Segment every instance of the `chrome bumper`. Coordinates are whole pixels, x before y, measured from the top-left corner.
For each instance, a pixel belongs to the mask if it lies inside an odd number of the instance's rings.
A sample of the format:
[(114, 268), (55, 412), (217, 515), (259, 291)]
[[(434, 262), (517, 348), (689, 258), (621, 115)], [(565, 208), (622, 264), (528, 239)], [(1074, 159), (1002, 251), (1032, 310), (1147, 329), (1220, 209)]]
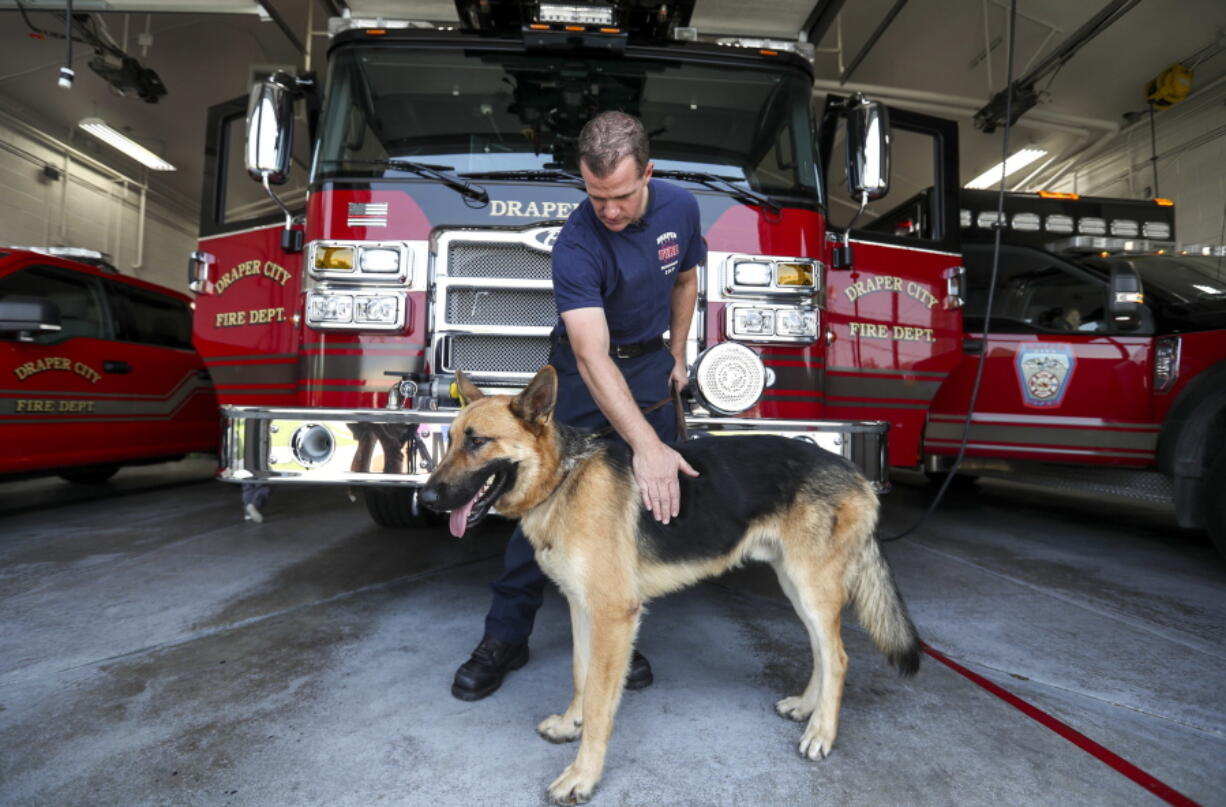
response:
[[(220, 479), (236, 482), (296, 483), (422, 486), (446, 449), (449, 425), (459, 410), (362, 410), (273, 408), (222, 406), (223, 436)], [(888, 490), (887, 439), (888, 422), (872, 421), (771, 420), (693, 416), (686, 419), (691, 438), (769, 433), (807, 440), (853, 462), (879, 493)]]

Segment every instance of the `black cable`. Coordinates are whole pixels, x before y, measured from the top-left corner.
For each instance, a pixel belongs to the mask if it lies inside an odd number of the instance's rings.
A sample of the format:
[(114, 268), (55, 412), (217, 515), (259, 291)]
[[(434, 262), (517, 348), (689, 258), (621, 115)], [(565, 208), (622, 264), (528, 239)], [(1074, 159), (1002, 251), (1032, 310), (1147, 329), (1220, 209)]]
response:
[(1224, 207), (1223, 214), (1222, 225), (1218, 241), (1218, 251), (1216, 271), (1216, 277), (1220, 280), (1222, 276), (1222, 267), (1223, 257), (1226, 257), (1226, 207)]
[(994, 300), (1004, 222), (1005, 167), (1009, 154), (1009, 140), (1011, 113), (1013, 98), (1013, 69), (1017, 0), (1010, 0), (1009, 39), (1007, 52), (1008, 78), (1002, 141), (1002, 176), (998, 193), (993, 255), (983, 325), (983, 346), (979, 359), (963, 429), (962, 439), (955, 459), (927, 510), (915, 523), (899, 534), (878, 539), (882, 543), (902, 539), (923, 525), (938, 507), (962, 463), (969, 441), (973, 414), (975, 410), (988, 354), (991, 316)]
[(65, 66), (71, 72), (72, 60), (72, 46), (73, 42), (72, 31), (72, 0), (67, 0), (65, 12), (65, 30), (67, 45), (67, 56)]
[(1158, 155), (1156, 149), (1156, 136), (1155, 107), (1152, 101), (1149, 105), (1149, 116), (1151, 140), (1151, 167), (1153, 175), (1153, 190), (1152, 197), (1160, 197), (1158, 178)]

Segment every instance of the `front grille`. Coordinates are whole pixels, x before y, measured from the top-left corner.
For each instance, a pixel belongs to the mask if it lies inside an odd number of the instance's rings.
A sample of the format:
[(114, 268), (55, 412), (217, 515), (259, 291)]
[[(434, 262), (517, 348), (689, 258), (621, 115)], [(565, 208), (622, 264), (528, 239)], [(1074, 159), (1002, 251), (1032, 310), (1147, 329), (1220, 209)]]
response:
[(521, 243), (494, 243), (482, 241), (458, 241), (450, 244), (448, 254), (448, 275), (453, 278), (481, 278), (551, 280), (551, 254), (530, 248)]
[(443, 371), (450, 372), (461, 370), (470, 375), (534, 374), (549, 361), (549, 339), (541, 337), (520, 337), (496, 335), (456, 334), (446, 339), (443, 353), (445, 357)]
[(558, 317), (551, 290), (524, 289), (487, 289), (468, 287), (452, 287), (447, 294), (446, 322), (451, 325), (529, 326), (552, 327)]
[(439, 241), (440, 271), (436, 278), (435, 346), (436, 364), (443, 372), (464, 371), (483, 383), (519, 385), (548, 361), (549, 345), (548, 336), (557, 319), (551, 281), (551, 252), (540, 249), (539, 231), (467, 231), (444, 234)]

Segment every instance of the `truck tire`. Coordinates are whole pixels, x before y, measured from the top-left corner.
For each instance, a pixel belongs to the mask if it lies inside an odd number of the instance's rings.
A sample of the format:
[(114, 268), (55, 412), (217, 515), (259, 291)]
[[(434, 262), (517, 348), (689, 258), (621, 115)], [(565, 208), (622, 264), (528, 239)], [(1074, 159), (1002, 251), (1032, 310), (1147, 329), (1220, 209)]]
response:
[(417, 489), (412, 487), (364, 487), (363, 494), (366, 506), (371, 518), (380, 526), (390, 528), (418, 528), (439, 525), (444, 517), (420, 507), (417, 504)]
[(1205, 527), (1221, 556), (1226, 560), (1226, 450), (1219, 452), (1218, 456), (1210, 468), (1206, 478), (1205, 494), (1203, 502)]
[(106, 467), (104, 468), (96, 468), (84, 469), (62, 472), (59, 476), (70, 483), (86, 485), (98, 485), (104, 483), (117, 473), (119, 467)]

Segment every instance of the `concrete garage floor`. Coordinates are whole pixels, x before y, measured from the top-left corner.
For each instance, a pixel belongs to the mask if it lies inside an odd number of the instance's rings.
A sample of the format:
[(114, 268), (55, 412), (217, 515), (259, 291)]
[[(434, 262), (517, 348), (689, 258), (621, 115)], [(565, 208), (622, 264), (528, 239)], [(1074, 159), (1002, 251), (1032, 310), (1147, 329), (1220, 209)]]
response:
[[(237, 489), (211, 480), (189, 461), (132, 481), (124, 471), (111, 485), (124, 494), (58, 504), (71, 487), (49, 479), (0, 488), (0, 803), (8, 805), (536, 805), (575, 750), (538, 739), (533, 726), (569, 698), (569, 621), (560, 596), (551, 596), (537, 623), (532, 661), (488, 701), (462, 704), (447, 693), (452, 673), (475, 644), (508, 528), (492, 523), (459, 543), (440, 530), (408, 534), (377, 529), (341, 489), (279, 489), (262, 525), (242, 522)], [(773, 714), (773, 700), (799, 691), (808, 673), (804, 632), (768, 573), (746, 570), (653, 604), (639, 643), (655, 667), (656, 685), (624, 697), (604, 779), (593, 800), (597, 805), (1143, 805), (1163, 802), (1084, 751), (930, 657), (911, 681), (898, 678), (856, 625), (844, 627), (851, 663), (838, 743), (830, 759), (812, 764), (795, 753), (802, 728)], [(1073, 727), (1200, 804), (1226, 804), (1226, 569), (1203, 536), (1181, 532), (1161, 510), (1086, 502), (993, 482), (956, 496), (916, 536), (888, 546), (889, 555), (920, 632), (932, 647)], [(886, 498), (888, 532), (896, 532), (922, 512), (928, 490), (902, 484)]]

